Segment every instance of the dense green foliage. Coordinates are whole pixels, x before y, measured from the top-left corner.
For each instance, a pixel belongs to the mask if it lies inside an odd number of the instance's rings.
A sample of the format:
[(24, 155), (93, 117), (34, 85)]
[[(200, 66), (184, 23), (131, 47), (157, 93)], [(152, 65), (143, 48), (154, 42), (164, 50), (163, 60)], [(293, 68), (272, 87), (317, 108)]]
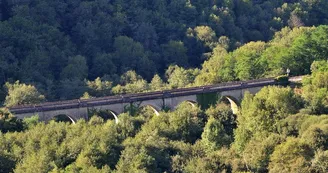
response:
[(290, 75), (312, 74), (303, 79), (302, 86), (298, 85), (294, 88), (280, 86), (265, 87), (255, 95), (245, 94), (238, 111), (232, 110), (225, 100), (215, 93), (200, 95), (196, 98), (201, 104), (195, 107), (183, 102), (174, 112), (164, 108), (157, 117), (150, 108), (141, 108), (132, 104), (126, 108), (126, 112), (119, 115), (117, 124), (109, 112), (89, 110), (90, 116), (88, 121), (80, 120), (75, 124), (60, 122), (65, 115), (60, 115), (49, 123), (39, 122), (37, 115), (20, 121), (5, 108), (0, 110), (0, 172), (51, 172), (55, 173), (70, 172), (185, 172), (189, 173), (210, 172), (286, 172), (323, 173), (328, 172), (328, 100), (328, 24), (328, 1), (324, 0), (253, 0), (229, 0), (215, 1), (193, 0), (131, 0), (127, 1), (117, 0), (110, 1), (102, 0), (0, 0), (0, 83), (3, 87), (0, 93), (0, 98), (5, 106), (39, 103), (48, 100), (100, 97), (115, 94), (144, 92), (220, 83), (228, 81), (273, 77), (278, 81), (286, 85), (286, 70), (290, 69)]
[[(231, 52), (229, 52), (220, 45), (216, 45), (209, 57), (203, 64), (201, 69), (195, 68), (185, 68), (174, 65), (170, 65), (165, 72), (164, 77), (160, 77), (157, 73), (149, 82), (135, 71), (131, 70), (125, 72), (120, 77), (116, 76), (114, 80), (109, 76), (99, 77), (93, 80), (87, 80), (87, 64), (85, 58), (81, 56), (70, 57), (68, 62), (71, 63), (65, 67), (60, 75), (64, 79), (53, 85), (53, 82), (49, 81), (51, 85), (46, 88), (40, 86), (36, 81), (35, 86), (31, 85), (21, 84), (17, 81), (13, 84), (7, 83), (4, 89), (8, 92), (5, 104), (9, 106), (13, 105), (31, 103), (37, 103), (43, 101), (45, 96), (47, 100), (99, 97), (114, 94), (144, 92), (178, 88), (192, 86), (198, 86), (236, 80), (244, 80), (277, 76), (282, 76), (276, 78), (282, 84), (286, 84), (286, 78), (282, 77), (286, 74), (286, 69), (290, 69), (290, 75), (300, 75), (312, 72), (322, 77), (319, 81), (325, 80), (323, 71), (328, 67), (317, 67), (323, 64), (327, 58), (323, 52), (328, 52), (328, 45), (326, 41), (328, 38), (328, 26), (315, 27), (285, 28), (275, 34), (274, 38), (269, 42), (251, 42), (244, 45)], [(324, 93), (323, 89), (316, 91)], [(311, 66), (312, 61), (316, 62)], [(319, 107), (314, 109), (324, 109)], [(37, 87), (39, 91), (34, 88)], [(5, 95), (6, 92), (1, 93)], [(315, 100), (312, 99), (314, 104)]]
[(25, 104), (30, 104), (42, 102), (45, 98), (44, 96), (40, 94), (34, 86), (24, 84), (20, 84), (19, 81), (18, 81), (13, 84), (7, 83), (5, 85), (8, 91), (8, 95), (6, 96), (5, 105), (7, 106), (11, 106)]
[[(72, 1), (56, 0), (0, 0), (0, 86), (8, 82), (13, 83), (18, 80), (24, 83), (32, 84), (49, 100), (81, 98), (85, 93), (85, 98), (125, 92), (138, 92), (165, 88), (155, 74), (159, 74), (163, 81), (168, 83), (167, 88), (173, 88), (191, 85), (200, 85), (235, 80), (243, 80), (284, 74), (286, 69), (290, 68), (293, 75), (309, 73), (312, 61), (326, 58), (327, 48), (327, 27), (309, 28), (298, 28), (302, 26), (317, 26), (327, 24), (328, 4), (327, 0), (295, 0), (291, 1), (275, 0), (264, 1), (238, 0), (207, 1), (197, 0), (155, 0), (151, 1), (139, 0), (130, 0), (126, 1), (118, 0), (109, 1), (101, 0), (76, 0)], [(112, 87), (117, 85), (124, 86), (128, 83), (119, 77), (132, 69), (145, 80), (132, 81), (131, 85), (116, 88), (110, 93), (110, 82)], [(0, 100), (5, 100), (5, 87), (0, 95)], [(145, 81), (150, 82), (152, 78), (154, 83), (148, 89)], [(205, 61), (201, 69), (188, 69), (198, 67)], [(89, 84), (97, 78), (98, 84)], [(98, 77), (104, 83), (100, 85)]]
[(240, 110), (237, 115), (234, 115), (229, 105), (224, 102), (214, 104), (204, 111), (187, 103), (181, 103), (175, 111), (161, 112), (158, 116), (149, 108), (121, 114), (117, 123), (103, 113), (95, 112), (88, 122), (81, 120), (74, 124), (52, 121), (47, 124), (37, 122), (37, 117), (28, 118), (21, 121), (14, 118), (7, 110), (2, 110), (0, 118), (0, 172), (144, 172), (285, 172), (312, 172), (323, 173), (328, 171), (327, 159), (328, 145), (328, 116), (323, 114), (328, 106), (327, 95), (322, 95), (321, 89), (327, 91), (328, 87), (323, 80), (327, 71), (327, 61), (317, 61), (312, 64), (313, 74), (304, 81), (302, 88), (279, 87), (275, 86), (265, 87), (255, 95), (246, 94), (241, 104)]

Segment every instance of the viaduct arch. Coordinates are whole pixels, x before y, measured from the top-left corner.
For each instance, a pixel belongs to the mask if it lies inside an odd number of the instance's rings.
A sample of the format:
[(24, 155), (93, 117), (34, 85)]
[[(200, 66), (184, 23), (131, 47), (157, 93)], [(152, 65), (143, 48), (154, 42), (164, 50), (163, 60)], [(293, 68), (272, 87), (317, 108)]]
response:
[(73, 118), (72, 117), (72, 116), (64, 114), (59, 114), (61, 115), (56, 115), (50, 120), (56, 120), (56, 118), (63, 118), (61, 117), (68, 119), (71, 123), (75, 124), (76, 122), (77, 121)]
[(154, 113), (157, 117), (158, 116), (161, 114), (159, 112), (163, 109), (155, 105), (149, 104), (144, 104), (140, 106), (139, 109), (146, 108), (144, 107), (149, 107)]
[(227, 100), (229, 103), (232, 111), (235, 115), (239, 113), (240, 103), (237, 99), (231, 96), (222, 96), (220, 100), (222, 101)]

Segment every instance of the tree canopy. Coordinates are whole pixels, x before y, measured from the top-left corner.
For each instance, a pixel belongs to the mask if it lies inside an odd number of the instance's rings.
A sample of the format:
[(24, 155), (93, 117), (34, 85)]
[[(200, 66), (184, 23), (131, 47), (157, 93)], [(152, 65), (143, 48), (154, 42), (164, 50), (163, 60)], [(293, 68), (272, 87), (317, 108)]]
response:
[(0, 172), (100, 172), (231, 172), (307, 172), (323, 173), (328, 172), (328, 72), (328, 0), (224, 0), (220, 1), (188, 0), (115, 0), (111, 1), (101, 0), (0, 0), (0, 100), (5, 107), (59, 100), (100, 97), (117, 94), (134, 93), (216, 84), (229, 81), (239, 81), (285, 75), (288, 68), (291, 75), (306, 75), (302, 82), (291, 86), (275, 86), (265, 87), (255, 94), (245, 93), (237, 113), (216, 93), (213, 104), (192, 106), (186, 102), (182, 103), (173, 111), (165, 107), (156, 114), (147, 106), (141, 108), (133, 103), (129, 110), (115, 117), (108, 111), (89, 110), (88, 120), (79, 120), (74, 125), (56, 118), (47, 123), (39, 121), (38, 115), (19, 120), (5, 108), (0, 108)]
[[(162, 0), (148, 1), (143, 0), (113, 1), (94, 0), (90, 1), (78, 0), (71, 2), (60, 0), (29, 0), (19, 1), (1, 0), (0, 5), (0, 41), (0, 85), (18, 80), (24, 83), (34, 85), (49, 100), (80, 98), (84, 93), (89, 91), (86, 80), (93, 81), (98, 77), (105, 81), (111, 82), (113, 87), (120, 84), (120, 76), (129, 71), (133, 70), (146, 81), (150, 82), (154, 75), (158, 74), (164, 82), (173, 83), (167, 88), (185, 86), (182, 82), (174, 83), (168, 81), (170, 77), (165, 77), (167, 69), (175, 65), (187, 70), (200, 68), (200, 74), (193, 73), (196, 77), (195, 85), (209, 84), (235, 80), (241, 80), (274, 76), (283, 74), (288, 67), (293, 75), (306, 74), (310, 73), (310, 66), (313, 60), (322, 60), (326, 58), (327, 50), (327, 26), (319, 26), (327, 23), (327, 2), (323, 0), (310, 1), (306, 0), (282, 1), (251, 1), (247, 0), (203, 1), (198, 0), (166, 1)], [(195, 83), (189, 73), (185, 83)], [(5, 101), (5, 94), (0, 94), (0, 100)], [(6, 93), (3, 87), (2, 92)], [(305, 26), (315, 26), (310, 28)]]

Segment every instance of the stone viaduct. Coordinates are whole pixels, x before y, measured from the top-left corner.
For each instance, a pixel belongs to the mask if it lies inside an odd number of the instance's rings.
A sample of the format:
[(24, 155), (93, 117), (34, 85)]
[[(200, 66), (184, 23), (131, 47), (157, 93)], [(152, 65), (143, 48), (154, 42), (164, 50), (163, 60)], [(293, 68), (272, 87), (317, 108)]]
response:
[[(247, 91), (253, 94), (257, 93), (262, 87), (273, 85), (281, 85), (282, 83), (277, 81), (273, 78), (264, 79), (232, 82), (196, 87), (160, 91), (144, 93), (112, 96), (89, 99), (81, 100), (72, 100), (56, 102), (50, 102), (34, 105), (23, 105), (9, 108), (10, 111), (17, 117), (21, 119), (35, 115), (39, 116), (40, 121), (48, 121), (59, 115), (65, 115), (74, 123), (80, 119), (88, 119), (88, 112), (91, 110), (96, 110), (109, 111), (114, 117), (117, 124), (118, 121), (118, 115), (132, 108), (140, 108), (148, 106), (153, 110), (156, 115), (159, 115), (159, 111), (166, 109), (174, 110), (181, 102), (187, 102), (193, 105), (195, 104), (204, 105), (209, 104), (210, 100), (216, 102), (220, 99), (225, 99), (230, 102), (233, 112), (237, 113), (239, 104), (245, 93)], [(289, 78), (290, 83), (301, 80), (300, 77)]]

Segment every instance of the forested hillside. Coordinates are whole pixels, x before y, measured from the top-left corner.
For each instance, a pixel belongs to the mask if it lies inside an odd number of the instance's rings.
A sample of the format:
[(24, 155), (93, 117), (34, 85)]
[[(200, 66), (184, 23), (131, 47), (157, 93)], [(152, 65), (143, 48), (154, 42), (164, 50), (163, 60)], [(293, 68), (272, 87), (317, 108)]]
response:
[(47, 123), (39, 122), (38, 115), (19, 120), (5, 108), (0, 108), (0, 172), (33, 173), (53, 173), (76, 172), (93, 173), (166, 172), (189, 173), (243, 172), (276, 173), (328, 173), (328, 0), (322, 0), (0, 0), (0, 99), (4, 107), (26, 104), (35, 104), (46, 101), (98, 97), (116, 94), (144, 92), (220, 83), (230, 81), (282, 76), (288, 68), (291, 75), (306, 75), (301, 83), (293, 86), (277, 86), (265, 87), (255, 95), (246, 93), (235, 115), (226, 100), (218, 95), (214, 96), (219, 100), (207, 108), (181, 103), (174, 112), (164, 108), (158, 116), (148, 107), (119, 114), (117, 124), (109, 112), (90, 110), (88, 120), (81, 120), (74, 124), (63, 122), (60, 116)]
[[(285, 28), (274, 37), (275, 33), (279, 31), (286, 26), (290, 28), (297, 28), (301, 26), (315, 26), (327, 24), (328, 4), (327, 0), (295, 0), (291, 1), (275, 0), (228, 0), (214, 1), (192, 0), (130, 0), (126, 1), (118, 0), (95, 0), (91, 1), (77, 0), (1, 0), (0, 45), (0, 86), (7, 82), (14, 83), (18, 80), (22, 83), (33, 84), (47, 100), (69, 99), (81, 97), (84, 93), (88, 96), (98, 96), (103, 94), (95, 93), (92, 83), (98, 77), (106, 83), (105, 90), (110, 90), (119, 83), (121, 86), (135, 82), (120, 76), (132, 69), (145, 80), (138, 82), (138, 90), (146, 91), (144, 81), (150, 82), (154, 75), (159, 74), (153, 79), (160, 83), (160, 79), (170, 84), (170, 88), (179, 87), (191, 83), (196, 79), (196, 85), (233, 80), (240, 80), (282, 74), (288, 68), (292, 69), (292, 74), (300, 74), (309, 73), (309, 66), (313, 59), (320, 59), (325, 58), (327, 31), (327, 27), (317, 28), (304, 28), (291, 31)], [(120, 87), (107, 94), (127, 92), (136, 92)], [(9, 88), (4, 87), (0, 98), (4, 100)], [(177, 73), (183, 75), (181, 82), (173, 76)], [(310, 48), (315, 48), (314, 52), (304, 52)], [(264, 41), (269, 43), (260, 42), (249, 43), (251, 41)], [(189, 70), (189, 68), (202, 68)], [(201, 65), (206, 60), (205, 64)]]
[(153, 110), (146, 108), (133, 113), (126, 113), (119, 115), (119, 122), (105, 118), (103, 113), (92, 113), (89, 121), (81, 120), (74, 124), (53, 121), (47, 124), (37, 122), (39, 118), (33, 117), (20, 121), (10, 115), (6, 110), (2, 110), (0, 116), (0, 147), (0, 172), (15, 172), (19, 173), (34, 172), (44, 173), (48, 172), (57, 173), (70, 172), (101, 173), (114, 172), (118, 173), (139, 172), (171, 172), (202, 173), (228, 172), (313, 173), (326, 173), (328, 169), (328, 116), (323, 114), (328, 114), (328, 64), (326, 60), (314, 62), (311, 67), (312, 75), (305, 78), (302, 87), (293, 88), (287, 87), (265, 87), (255, 95), (245, 94), (239, 113), (235, 116), (223, 99), (204, 111), (187, 103), (180, 104), (176, 110), (171, 112), (160, 112), (159, 116), (154, 115)]

